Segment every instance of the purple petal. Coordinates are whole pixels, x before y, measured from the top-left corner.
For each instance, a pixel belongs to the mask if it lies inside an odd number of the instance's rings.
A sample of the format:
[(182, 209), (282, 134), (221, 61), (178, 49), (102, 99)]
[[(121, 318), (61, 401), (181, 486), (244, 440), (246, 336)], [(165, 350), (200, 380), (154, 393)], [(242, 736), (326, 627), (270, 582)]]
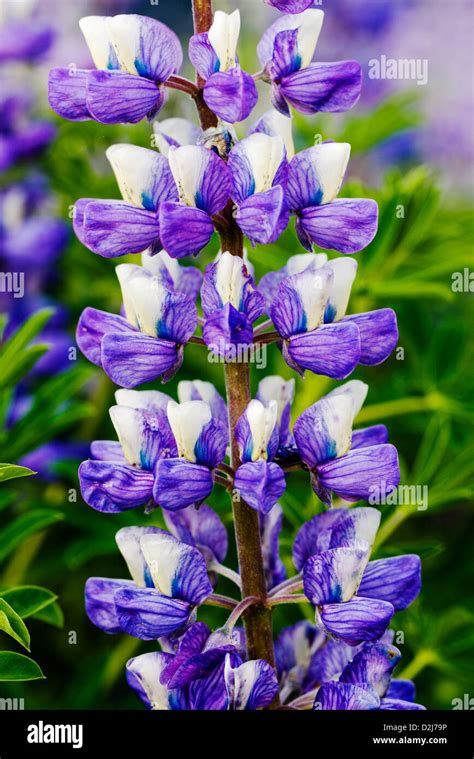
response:
[(410, 702), (413, 702), (415, 698), (416, 692), (414, 683), (410, 680), (400, 679), (393, 679), (391, 682), (386, 694), (386, 697), (390, 699), (398, 699)]
[(419, 704), (406, 701), (398, 699), (389, 698), (385, 698), (381, 700), (380, 706), (380, 710), (424, 710), (427, 708)]
[(221, 158), (212, 150), (201, 147), (197, 149), (201, 153), (202, 167), (200, 181), (196, 190), (195, 199), (196, 207), (206, 212), (211, 216), (219, 212), (226, 206), (230, 195), (232, 182), (229, 170), (225, 161)]
[(245, 348), (253, 344), (253, 332), (252, 323), (246, 315), (237, 310), (229, 303), (222, 308), (206, 318), (203, 327), (203, 338), (207, 346), (217, 355), (226, 358), (232, 359), (232, 352), (240, 347)]
[[(180, 698), (181, 693), (167, 689), (167, 685), (162, 685), (160, 679), (168, 664), (173, 658), (171, 654), (160, 651), (154, 651), (129, 659), (126, 664), (126, 676), (128, 685), (135, 690), (138, 696), (148, 709), (174, 709), (174, 703)], [(186, 708), (184, 704), (181, 708)]]
[(303, 582), (305, 595), (314, 605), (333, 604), (349, 601), (357, 590), (368, 559), (369, 550), (367, 545), (361, 543), (359, 547), (348, 547), (331, 549), (315, 555), (308, 559), (303, 568)]
[(163, 375), (165, 379), (169, 379), (179, 368), (182, 362), (182, 349), (173, 342), (140, 334), (131, 335), (110, 333), (105, 335), (102, 341), (102, 365), (105, 371), (112, 380), (121, 387), (132, 388), (153, 380)]
[(110, 462), (114, 462), (126, 465), (127, 462), (123, 453), (121, 443), (114, 441), (92, 441), (90, 448), (92, 457), (96, 460)]
[(177, 598), (170, 598), (151, 588), (140, 589), (136, 588), (119, 589), (114, 595), (117, 614), (122, 630), (128, 634), (143, 640), (152, 640), (180, 629), (186, 622), (189, 617), (192, 608), (189, 603)]
[(86, 87), (87, 77), (90, 72), (83, 69), (78, 69), (73, 68), (54, 68), (50, 70), (48, 80), (48, 101), (52, 110), (60, 116), (69, 120), (76, 121), (91, 120), (91, 115), (86, 103)]
[(283, 521), (283, 510), (277, 502), (274, 507), (266, 514), (261, 513), (260, 518), (260, 528), (262, 551), (267, 587), (268, 590), (286, 579), (287, 574), (285, 566), (280, 557), (279, 550), (279, 539)]
[(152, 498), (153, 480), (153, 473), (127, 465), (120, 464), (114, 461), (110, 462), (87, 460), (79, 466), (79, 478), (82, 496), (87, 504), (96, 510), (108, 513), (115, 513), (145, 505)]
[(389, 686), (393, 670), (401, 659), (401, 652), (393, 646), (385, 646), (378, 643), (364, 645), (363, 649), (355, 655), (352, 661), (347, 664), (338, 681), (343, 682), (368, 686), (381, 698), (385, 695)]
[(329, 112), (343, 112), (348, 110), (356, 104), (360, 96), (362, 76), (360, 64), (356, 61), (344, 61), (333, 63), (316, 63), (292, 73), (284, 78), (280, 85), (281, 93), (296, 110), (306, 114), (313, 114), (320, 111)]
[(360, 331), (361, 349), (360, 363), (367, 365), (376, 365), (381, 363), (387, 359), (397, 345), (399, 336), (396, 315), (391, 308), (377, 310), (370, 312), (345, 317), (343, 321), (350, 321), (356, 324)]
[(284, 13), (298, 14), (302, 12), (314, 4), (314, 0), (264, 0), (267, 4), (276, 8), (280, 11)]
[(206, 82), (203, 91), (205, 101), (208, 107), (222, 119), (229, 123), (239, 122), (247, 118), (257, 103), (258, 95), (253, 77), (237, 66), (227, 71), (213, 73)]
[(234, 487), (246, 503), (254, 509), (265, 514), (271, 510), (285, 490), (286, 486), (285, 476), (281, 468), (276, 463), (259, 460), (254, 462), (249, 462), (238, 467), (235, 476)]
[(140, 252), (144, 250), (152, 244), (159, 247), (159, 235), (160, 229), (156, 212), (139, 208), (121, 201), (107, 200), (87, 202), (83, 210), (83, 221), (79, 239), (93, 252), (104, 257), (109, 258)]
[(297, 534), (293, 546), (293, 559), (296, 569), (300, 571), (308, 559), (316, 554), (326, 550), (330, 547), (332, 532), (333, 528), (345, 513), (347, 509), (331, 509), (331, 510), (318, 514), (309, 521), (302, 525)]
[(208, 39), (208, 35), (205, 31), (204, 33), (196, 34), (190, 38), (188, 52), (190, 60), (192, 64), (200, 76), (205, 80), (209, 79), (213, 74), (219, 70), (219, 60), (211, 44)]
[(217, 513), (206, 504), (202, 504), (198, 509), (192, 506), (177, 512), (168, 511), (164, 513), (165, 522), (169, 530), (180, 540), (201, 550), (205, 557), (210, 555), (212, 559), (223, 562), (227, 553), (228, 543), (227, 530)]
[(378, 502), (384, 493), (389, 493), (399, 484), (400, 476), (397, 449), (392, 445), (386, 444), (354, 450), (342, 457), (318, 466), (318, 477), (323, 486), (333, 491), (345, 500), (354, 501), (362, 499), (370, 499), (371, 504)]
[(88, 360), (101, 367), (101, 342), (105, 334), (110, 333), (124, 333), (128, 335), (137, 333), (136, 329), (130, 325), (124, 317), (112, 314), (89, 307), (87, 307), (82, 313), (79, 319), (76, 332), (76, 340), (79, 347)]
[(173, 511), (182, 509), (194, 504), (198, 504), (211, 494), (213, 486), (212, 475), (208, 467), (191, 463), (181, 458), (161, 459), (156, 467), (154, 490), (154, 498), (161, 507)]
[(178, 203), (166, 202), (160, 205), (159, 219), (160, 223), (160, 235), (163, 246), (173, 258), (179, 258), (198, 253), (209, 243), (214, 230), (213, 224), (209, 214), (200, 209), (186, 206)]
[(159, 87), (149, 79), (120, 71), (91, 71), (87, 73), (86, 86), (86, 103), (91, 116), (97, 121), (104, 124), (137, 123), (147, 116), (150, 118), (156, 114), (162, 106), (165, 98), (163, 89)]
[(333, 680), (335, 675), (339, 675), (354, 655), (354, 649), (348, 646), (341, 641), (334, 639), (329, 639), (314, 655), (309, 668), (306, 679), (306, 683), (308, 688), (314, 687), (318, 684)]
[(310, 243), (314, 243), (323, 248), (336, 250), (346, 254), (358, 252), (367, 246), (373, 239), (377, 231), (378, 217), (378, 207), (375, 201), (368, 199), (336, 199), (330, 203), (303, 209), (298, 222), (299, 233)]
[(224, 647), (214, 648), (208, 650), (195, 652), (189, 651), (187, 660), (181, 662), (179, 669), (176, 669), (172, 677), (167, 683), (172, 687), (183, 687), (196, 680), (200, 679), (209, 675), (222, 664), (226, 656), (230, 651), (234, 651), (233, 646), (222, 646)]
[(321, 686), (316, 697), (314, 705), (314, 709), (319, 710), (378, 710), (380, 702), (379, 698), (369, 690), (363, 688), (356, 685), (334, 682), (327, 682)]
[(381, 637), (393, 617), (394, 611), (392, 604), (376, 600), (357, 597), (345, 603), (329, 604), (322, 606), (320, 614), (321, 622), (327, 632), (351, 646), (356, 646), (362, 642), (376, 640)]
[[(222, 659), (207, 676), (192, 682), (189, 687), (189, 696), (190, 708), (193, 710), (204, 711), (215, 710), (226, 711), (229, 707), (229, 699), (224, 678), (224, 674), (227, 658)], [(227, 654), (233, 665), (237, 666), (241, 661), (239, 656), (231, 652)]]
[(203, 428), (196, 442), (194, 450), (197, 463), (204, 465), (211, 469), (217, 466), (224, 460), (228, 443), (228, 432), (226, 426), (217, 420), (212, 418)]
[(278, 684), (274, 669), (263, 659), (248, 661), (235, 668), (227, 658), (225, 670), (225, 680), (230, 699), (230, 710), (255, 710), (269, 706), (278, 691)]
[(122, 49), (129, 56), (133, 56), (133, 65), (139, 77), (148, 77), (155, 82), (165, 82), (171, 74), (176, 74), (182, 64), (183, 56), (180, 41), (176, 34), (164, 24), (155, 19), (135, 14), (121, 14), (110, 18), (110, 33), (120, 60)]
[(250, 196), (239, 205), (235, 218), (239, 226), (253, 244), (267, 244), (276, 240), (288, 225), (289, 217), (289, 212), (286, 208), (283, 189), (280, 184), (266, 191)]
[[(176, 654), (170, 659), (160, 675), (161, 682), (171, 686), (176, 675), (181, 666), (186, 664), (187, 660), (196, 654), (201, 652), (210, 634), (210, 630), (208, 626), (202, 622), (195, 622), (185, 632), (180, 640)], [(176, 679), (178, 681), (179, 675)]]
[(114, 633), (123, 632), (116, 612), (114, 598), (115, 592), (121, 589), (134, 588), (134, 583), (129, 580), (112, 579), (95, 577), (91, 577), (86, 581), (85, 590), (85, 609), (87, 615), (94, 625), (98, 627), (103, 631), (109, 633)]
[(396, 610), (406, 609), (417, 597), (421, 589), (421, 561), (417, 555), (403, 555), (369, 562), (365, 571), (358, 591), (361, 596), (384, 600), (392, 603)]
[[(322, 325), (312, 332), (296, 335), (291, 338), (286, 348), (289, 359), (303, 369), (308, 369), (316, 374), (320, 374), (337, 379), (344, 379), (350, 375), (356, 367), (360, 356), (360, 341), (358, 329), (344, 330), (345, 325), (340, 323)], [(288, 358), (284, 353), (285, 361)]]
[(354, 450), (360, 448), (388, 443), (388, 430), (386, 426), (381, 424), (353, 431), (352, 438), (351, 449)]

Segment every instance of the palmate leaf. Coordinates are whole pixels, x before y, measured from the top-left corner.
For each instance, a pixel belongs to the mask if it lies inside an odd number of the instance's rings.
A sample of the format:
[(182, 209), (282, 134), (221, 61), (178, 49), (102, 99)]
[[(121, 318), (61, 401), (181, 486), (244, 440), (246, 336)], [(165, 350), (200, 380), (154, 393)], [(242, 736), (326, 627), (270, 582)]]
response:
[(19, 681), (28, 681), (42, 679), (46, 679), (39, 665), (31, 658), (15, 652), (7, 651), (0, 651), (0, 681), (8, 682)]
[(30, 640), (30, 636), (27, 628), (19, 614), (15, 611), (5, 599), (0, 597), (0, 631), (5, 633), (21, 644), (25, 648), (29, 651)]
[(33, 470), (19, 465), (3, 463), (0, 463), (0, 482), (3, 482), (9, 480), (32, 475), (36, 474)]

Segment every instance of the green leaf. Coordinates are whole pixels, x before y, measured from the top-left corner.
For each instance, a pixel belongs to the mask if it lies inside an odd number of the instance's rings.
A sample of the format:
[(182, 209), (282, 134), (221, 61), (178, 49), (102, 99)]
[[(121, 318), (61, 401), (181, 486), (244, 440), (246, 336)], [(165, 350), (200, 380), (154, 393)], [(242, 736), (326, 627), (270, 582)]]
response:
[(30, 586), (19, 586), (4, 590), (0, 590), (0, 599), (4, 599), (16, 612), (20, 617), (25, 618), (34, 615), (38, 612), (54, 602), (57, 598), (56, 594), (45, 588), (38, 586), (28, 585)]
[(13, 608), (9, 605), (5, 599), (0, 598), (0, 631), (4, 632), (29, 650), (30, 640), (30, 636), (27, 628), (22, 619)]
[(22, 514), (0, 532), (0, 561), (6, 557), (12, 551), (26, 538), (50, 525), (63, 519), (64, 515), (60, 511), (49, 509), (38, 509)]
[(19, 328), (3, 345), (0, 350), (0, 386), (4, 387), (17, 381), (28, 372), (44, 352), (48, 350), (48, 346), (37, 345), (28, 347), (33, 339), (38, 335), (54, 313), (54, 309), (41, 309), (23, 324)]
[(64, 614), (59, 604), (55, 601), (34, 614), (32, 618), (39, 620), (60, 629), (64, 626)]
[(0, 482), (36, 474), (33, 470), (19, 465), (3, 463), (0, 463)]
[(32, 659), (24, 655), (8, 651), (0, 651), (0, 681), (28, 681), (33, 680), (46, 679), (38, 664)]

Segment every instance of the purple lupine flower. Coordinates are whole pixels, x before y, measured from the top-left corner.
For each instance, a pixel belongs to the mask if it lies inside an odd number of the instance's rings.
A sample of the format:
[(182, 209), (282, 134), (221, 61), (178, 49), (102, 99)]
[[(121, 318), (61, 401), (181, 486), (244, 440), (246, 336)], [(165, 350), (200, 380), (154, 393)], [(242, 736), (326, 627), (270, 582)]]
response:
[(85, 198), (79, 200), (75, 203), (73, 224), (76, 235), (83, 244), (95, 253), (108, 258), (149, 250), (151, 254), (157, 253), (163, 247), (160, 238), (159, 209), (163, 202), (177, 200), (178, 196), (168, 161), (166, 157), (152, 150), (127, 144), (118, 144), (107, 148), (106, 155), (113, 169), (124, 200), (105, 200)]
[(170, 167), (174, 178), (180, 202), (165, 202), (161, 204), (159, 216), (160, 237), (164, 247), (174, 259), (197, 253), (209, 243), (214, 230), (212, 217), (226, 207), (231, 191), (231, 178), (227, 165), (216, 153), (201, 146), (189, 145), (177, 148), (171, 148), (168, 155)]
[(217, 355), (232, 358), (233, 351), (240, 346), (252, 345), (253, 339), (253, 324), (264, 312), (264, 299), (255, 288), (253, 278), (249, 273), (243, 259), (224, 251), (216, 262), (209, 265), (206, 269), (201, 290), (201, 299), (204, 316), (203, 337), (209, 348)]
[(296, 216), (296, 229), (300, 242), (307, 250), (312, 251), (312, 245), (316, 244), (323, 248), (333, 249), (346, 254), (358, 252), (369, 244), (376, 234), (378, 221), (378, 206), (374, 200), (363, 198), (337, 199), (343, 181), (350, 155), (350, 145), (346, 143), (326, 142), (304, 150), (294, 156), (289, 166), (286, 197), (290, 209)]
[[(358, 263), (352, 258), (338, 258), (325, 263), (322, 254), (301, 254), (291, 258), (283, 269), (265, 275), (259, 285), (259, 290), (265, 298), (267, 310), (270, 314), (277, 330), (283, 338), (283, 355), (286, 361), (294, 370), (303, 375), (306, 369), (338, 379), (343, 379), (351, 374), (358, 364), (375, 365), (385, 361), (397, 345), (398, 333), (396, 314), (392, 309), (386, 308), (349, 316), (345, 316)], [(289, 271), (297, 272), (288, 276)]]
[(170, 76), (177, 73), (182, 63), (182, 52), (179, 40), (174, 32), (157, 20), (133, 14), (110, 17), (90, 16), (81, 19), (79, 23), (97, 69), (54, 68), (50, 71), (48, 97), (51, 108), (59, 115), (69, 120), (80, 121), (92, 119), (104, 124), (127, 123), (136, 123), (146, 116), (150, 119), (160, 110), (165, 100), (164, 84)]
[(292, 132), (292, 121), (291, 117), (285, 116), (273, 108), (266, 112), (252, 125), (248, 131), (249, 136), (256, 133), (262, 133), (274, 137), (281, 137), (285, 146), (287, 160), (291, 161), (295, 154), (295, 150)]
[(197, 549), (179, 541), (161, 529), (154, 527), (126, 527), (118, 531), (116, 538), (119, 548), (128, 566), (133, 581), (93, 577), (88, 579), (85, 589), (86, 614), (96, 626), (109, 633), (124, 632), (144, 640), (151, 640), (175, 633), (186, 625), (196, 606), (200, 605), (212, 592), (204, 558)]
[(285, 194), (288, 169), (284, 143), (280, 136), (270, 136), (262, 132), (257, 132), (235, 144), (229, 155), (229, 167), (232, 178), (231, 198), (236, 205), (235, 218), (237, 223), (253, 244), (267, 244), (276, 240), (287, 227), (289, 219), (289, 212)]
[[(0, 26), (0, 63), (11, 62), (38, 62), (51, 47), (55, 39), (55, 31), (51, 25), (33, 17), (22, 17), (22, 8), (2, 8), (2, 22)], [(10, 2), (10, 6), (17, 5)], [(20, 14), (15, 12), (20, 9)]]
[(353, 107), (360, 97), (362, 73), (359, 63), (351, 60), (332, 63), (311, 63), (324, 19), (323, 10), (309, 9), (300, 14), (280, 16), (266, 31), (257, 46), (257, 53), (263, 70), (262, 77), (272, 85), (272, 102), (275, 108), (287, 116), (290, 112), (289, 105), (306, 114), (312, 114), (319, 111), (344, 112)]
[(176, 445), (166, 414), (167, 405), (171, 399), (166, 395), (157, 391), (141, 391), (119, 390), (116, 394), (117, 405), (110, 409), (110, 415), (120, 442), (106, 441), (95, 441), (91, 447), (92, 458), (82, 463), (79, 469), (79, 477), (82, 495), (86, 503), (96, 510), (112, 513), (145, 505), (153, 502), (154, 469), (159, 458), (175, 456), (177, 452)]
[(33, 157), (42, 152), (51, 142), (56, 134), (56, 129), (53, 124), (46, 121), (29, 118), (28, 113), (32, 104), (29, 93), (6, 87), (0, 96), (0, 171), (6, 171), (17, 161)]
[(179, 404), (172, 401), (167, 405), (167, 415), (177, 447), (177, 455), (160, 461), (155, 469), (154, 499), (163, 508), (173, 511), (182, 509), (193, 504), (200, 505), (213, 490), (213, 470), (224, 460), (228, 443), (228, 435), (226, 427), (213, 417), (209, 405), (203, 401), (193, 400)]
[(293, 442), (293, 436), (290, 429), (291, 405), (294, 399), (295, 385), (294, 379), (286, 380), (279, 376), (275, 375), (269, 375), (259, 382), (256, 398), (266, 407), (274, 400), (277, 404), (277, 419), (276, 424), (278, 429), (279, 439), (279, 449), (291, 446)]
[(398, 487), (400, 476), (397, 449), (388, 443), (388, 431), (384, 425), (377, 425), (352, 432), (353, 420), (360, 410), (368, 391), (368, 386), (360, 381), (353, 380), (336, 389), (308, 408), (296, 421), (293, 429), (296, 445), (303, 461), (310, 470), (313, 490), (326, 505), (332, 504), (332, 492), (348, 502), (370, 498), (373, 503), (380, 497), (381, 488), (385, 487), (387, 493)]
[(249, 403), (244, 413), (238, 420), (235, 431), (235, 436), (238, 444), (241, 463), (235, 473), (234, 486), (248, 505), (264, 514), (270, 511), (284, 492), (286, 485), (284, 472), (273, 460), (278, 448), (278, 432), (277, 423), (278, 407), (276, 401), (270, 401), (267, 408), (259, 401), (255, 399)]
[(171, 291), (182, 294), (196, 302), (202, 282), (202, 273), (196, 267), (188, 266), (185, 267), (181, 265), (165, 251), (163, 250), (155, 255), (147, 251), (142, 254), (142, 266), (154, 276), (160, 280), (164, 287)]
[(111, 314), (92, 308), (85, 308), (79, 320), (76, 335), (78, 347), (91, 362), (102, 367), (111, 379), (122, 387), (132, 388), (161, 376), (164, 382), (171, 378), (183, 363), (183, 348), (195, 331), (197, 324), (197, 309), (193, 300), (180, 292), (169, 290), (163, 285), (161, 279), (142, 267), (131, 264), (121, 264), (115, 269), (122, 289), (125, 317)]
[(208, 107), (226, 122), (233, 123), (241, 121), (247, 117), (253, 109), (258, 99), (255, 83), (251, 75), (241, 69), (236, 52), (240, 28), (240, 12), (236, 10), (229, 15), (219, 10), (215, 12), (213, 22), (208, 32), (192, 35), (189, 44), (189, 57), (198, 74), (204, 80), (203, 97)]
[(178, 117), (173, 117), (159, 121), (153, 122), (153, 143), (164, 156), (168, 157), (171, 146), (176, 148), (188, 145), (198, 145), (203, 135), (202, 129), (187, 119)]
[(215, 562), (222, 563), (225, 559), (228, 547), (228, 538), (227, 531), (221, 519), (213, 509), (204, 503), (197, 510), (193, 505), (178, 511), (164, 511), (164, 519), (168, 530), (178, 539), (199, 549), (205, 558), (209, 570), (212, 570), (212, 566)]
[[(343, 710), (370, 709), (390, 710), (394, 709), (403, 710), (424, 710), (424, 706), (414, 703), (414, 689), (409, 681), (400, 681), (392, 680), (392, 674), (401, 657), (400, 652), (393, 646), (385, 645), (381, 643), (374, 643), (365, 645), (344, 668), (337, 682), (326, 683), (322, 685), (317, 694), (313, 709), (332, 710), (336, 709)], [(394, 694), (409, 696), (405, 699), (394, 697)]]
[(270, 590), (275, 586), (285, 580), (287, 575), (285, 566), (280, 556), (279, 547), (279, 540), (283, 522), (283, 510), (279, 503), (276, 503), (268, 513), (260, 513), (259, 517), (260, 521), (260, 529), (262, 552), (267, 589)]
[(284, 13), (291, 14), (298, 14), (309, 8), (310, 6), (314, 5), (314, 0), (264, 0), (265, 3), (275, 8)]
[(304, 693), (314, 684), (310, 681), (308, 686), (308, 674), (311, 670), (312, 662), (326, 640), (324, 633), (307, 620), (302, 620), (291, 626), (283, 628), (275, 641), (275, 656), (280, 688), (280, 698), (283, 704), (290, 695)]

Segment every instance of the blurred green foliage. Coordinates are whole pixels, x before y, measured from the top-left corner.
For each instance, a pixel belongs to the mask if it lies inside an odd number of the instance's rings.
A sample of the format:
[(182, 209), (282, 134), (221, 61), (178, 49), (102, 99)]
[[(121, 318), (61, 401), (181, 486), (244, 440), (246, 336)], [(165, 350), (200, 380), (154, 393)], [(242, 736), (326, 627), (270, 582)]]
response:
[[(401, 349), (380, 367), (360, 367), (354, 376), (370, 383), (369, 398), (356, 423), (386, 422), (400, 454), (404, 484), (428, 487), (428, 505), (425, 511), (415, 505), (385, 505), (374, 557), (417, 551), (423, 559), (423, 590), (420, 599), (408, 610), (397, 615), (392, 626), (404, 634), (402, 674), (417, 678), (418, 700), (431, 708), (451, 708), (451, 700), (472, 688), (474, 564), (470, 539), (474, 525), (472, 506), (474, 492), (473, 389), (472, 293), (452, 290), (452, 273), (474, 268), (472, 210), (467, 203), (445, 196), (429, 166), (392, 166), (375, 188), (357, 179), (357, 167), (365, 168), (373, 150), (393, 134), (420, 122), (414, 95), (407, 93), (391, 97), (368, 112), (295, 119), (295, 142), (299, 149), (312, 145), (316, 135), (351, 142), (353, 158), (341, 196), (373, 196), (380, 205), (380, 229), (373, 243), (357, 257), (359, 269), (348, 311), (355, 312), (391, 305), (398, 313)], [(1, 587), (33, 583), (53, 589), (64, 611), (64, 629), (56, 600), (31, 616), (36, 656), (44, 665), (48, 680), (37, 683), (7, 686), (7, 693), (25, 697), (26, 707), (141, 708), (124, 682), (124, 663), (131, 655), (153, 649), (153, 645), (125, 636), (108, 636), (91, 626), (83, 610), (83, 587), (87, 576), (128, 576), (113, 539), (117, 530), (126, 524), (162, 524), (159, 511), (147, 516), (139, 512), (111, 516), (95, 513), (80, 500), (75, 464), (65, 462), (57, 467), (57, 479), (46, 483), (32, 477), (0, 492), (3, 526), (0, 536)], [(77, 368), (38, 387), (31, 411), (11, 428), (1, 428), (0, 459), (13, 461), (58, 434), (86, 441), (114, 437), (108, 415), (115, 388), (103, 373), (80, 359)], [(59, 135), (43, 162), (58, 198), (62, 215), (70, 218), (72, 205), (78, 197), (119, 198), (119, 193), (104, 154), (110, 143), (127, 141), (150, 147), (150, 126), (107, 127), (94, 123), (75, 124), (58, 121)], [(95, 256), (73, 239), (61, 262), (57, 299), (69, 306), (73, 325), (85, 305), (118, 312), (121, 297), (112, 262)], [(288, 571), (292, 573), (291, 548), (296, 529), (321, 508), (303, 474), (290, 475), (282, 504), (286, 515), (281, 550)], [(222, 367), (208, 363), (206, 351), (192, 344), (186, 350), (183, 371), (164, 389), (175, 396), (177, 380), (200, 378), (211, 380), (223, 392)], [(291, 227), (275, 245), (248, 251), (258, 278), (269, 269), (282, 267), (289, 256), (301, 252)], [(17, 343), (1, 381), (7, 385), (29, 369), (42, 352), (41, 346), (29, 347), (31, 325), (13, 338)], [(297, 383), (294, 417), (334, 386), (330, 379), (309, 375)], [(309, 607), (279, 607), (275, 613), (275, 630), (311, 613)], [(274, 346), (269, 348), (265, 372), (293, 376)], [(209, 500), (231, 529), (230, 507), (225, 495), (217, 490)], [(203, 609), (201, 619), (222, 624), (224, 611)], [(214, 240), (198, 260), (202, 269), (218, 250)], [(0, 385), (2, 416), (7, 414), (11, 391)], [(6, 530), (11, 550), (2, 555), (2, 536)], [(224, 579), (218, 588), (232, 595), (233, 587)], [(254, 367), (252, 381), (254, 391), (262, 374)], [(174, 95), (164, 115), (174, 114)], [(231, 546), (229, 560), (235, 566), (235, 550)], [(39, 626), (38, 620), (49, 621), (53, 627)]]

